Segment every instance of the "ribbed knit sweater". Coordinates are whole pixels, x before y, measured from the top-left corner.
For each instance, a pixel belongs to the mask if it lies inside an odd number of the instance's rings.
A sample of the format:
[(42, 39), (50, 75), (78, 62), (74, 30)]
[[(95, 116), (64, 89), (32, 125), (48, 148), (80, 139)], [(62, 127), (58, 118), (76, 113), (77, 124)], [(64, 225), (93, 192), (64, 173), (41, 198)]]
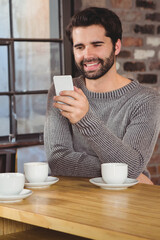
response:
[(127, 85), (117, 90), (103, 93), (92, 92), (88, 91), (85, 85), (83, 77), (74, 78), (74, 85), (82, 89), (88, 100), (90, 105), (88, 113), (76, 124), (71, 124), (68, 119), (62, 116), (59, 110), (53, 107), (53, 97), (55, 94), (55, 89), (53, 83), (50, 89), (48, 95), (47, 113), (46, 118), (44, 133), (45, 148), (49, 165), (51, 169), (52, 175), (67, 176), (94, 177), (101, 176), (101, 164), (109, 162), (120, 162), (127, 163), (129, 171), (128, 177), (137, 178), (142, 171), (146, 176), (150, 176), (146, 168), (149, 161), (152, 155), (160, 129), (160, 96), (155, 90), (146, 87), (134, 79)]

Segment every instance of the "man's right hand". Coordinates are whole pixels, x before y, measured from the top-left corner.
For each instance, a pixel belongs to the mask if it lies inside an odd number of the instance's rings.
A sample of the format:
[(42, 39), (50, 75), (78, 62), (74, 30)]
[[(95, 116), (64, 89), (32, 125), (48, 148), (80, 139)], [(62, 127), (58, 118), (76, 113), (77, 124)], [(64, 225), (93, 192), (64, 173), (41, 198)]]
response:
[[(87, 98), (81, 89), (74, 87), (74, 91), (62, 91), (60, 94), (60, 96), (54, 96), (54, 98), (53, 98), (55, 102), (53, 104), (54, 107), (59, 109), (61, 110), (61, 114), (65, 117), (73, 124), (77, 123), (79, 121), (85, 116), (89, 109), (89, 103)], [(62, 103), (59, 103), (60, 102)]]

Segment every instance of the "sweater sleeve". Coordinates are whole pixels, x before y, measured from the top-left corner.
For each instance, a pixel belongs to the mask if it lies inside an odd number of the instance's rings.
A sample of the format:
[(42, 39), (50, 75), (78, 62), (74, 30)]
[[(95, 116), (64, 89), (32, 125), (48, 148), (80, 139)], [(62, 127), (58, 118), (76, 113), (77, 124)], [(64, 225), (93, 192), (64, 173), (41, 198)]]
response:
[(51, 171), (52, 175), (67, 176), (93, 177), (101, 175), (100, 168), (101, 164), (97, 156), (92, 156), (88, 155), (84, 152), (76, 152), (73, 147), (72, 134), (71, 125), (68, 120), (61, 115), (59, 110), (53, 107), (53, 97), (55, 94), (54, 86), (52, 85), (48, 95), (47, 111), (45, 124), (44, 131), (44, 144), (47, 157), (48, 161)]
[(91, 110), (87, 114), (83, 119), (76, 124), (76, 126), (81, 133), (82, 134), (87, 137), (92, 147), (99, 159), (101, 163), (108, 162), (122, 162), (127, 163), (129, 168), (129, 172), (128, 176), (132, 178), (137, 178), (146, 168), (147, 164), (150, 159), (153, 152), (160, 129), (160, 96), (153, 96), (149, 97), (141, 103), (137, 103), (131, 113), (130, 120), (123, 138), (124, 139), (120, 139), (116, 136), (96, 117)]

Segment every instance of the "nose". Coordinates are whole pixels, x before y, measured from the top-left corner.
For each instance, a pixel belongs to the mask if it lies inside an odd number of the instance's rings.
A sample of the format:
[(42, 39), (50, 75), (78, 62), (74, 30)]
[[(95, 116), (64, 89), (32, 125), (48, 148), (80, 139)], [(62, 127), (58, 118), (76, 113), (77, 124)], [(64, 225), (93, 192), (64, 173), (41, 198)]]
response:
[(86, 46), (84, 52), (84, 58), (90, 58), (94, 56), (94, 53), (92, 47), (88, 46)]

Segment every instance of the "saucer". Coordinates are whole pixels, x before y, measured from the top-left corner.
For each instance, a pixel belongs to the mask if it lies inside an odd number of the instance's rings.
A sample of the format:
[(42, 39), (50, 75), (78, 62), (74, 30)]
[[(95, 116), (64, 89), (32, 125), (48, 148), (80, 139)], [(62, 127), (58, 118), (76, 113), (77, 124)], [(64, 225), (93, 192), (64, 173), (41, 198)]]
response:
[(138, 182), (138, 180), (130, 178), (127, 178), (125, 182), (122, 184), (109, 184), (105, 183), (101, 177), (96, 177), (98, 178), (93, 178), (89, 180), (91, 183), (104, 189), (115, 190), (120, 190), (125, 189), (132, 186), (137, 184)]
[(25, 183), (25, 187), (30, 188), (45, 188), (53, 184), (54, 184), (59, 181), (59, 178), (50, 176), (48, 177), (47, 177), (46, 181), (37, 183), (31, 183), (27, 182)]
[(24, 199), (28, 197), (33, 193), (32, 191), (27, 189), (23, 189), (19, 194), (15, 195), (0, 195), (0, 203), (10, 203), (19, 202), (23, 199)]

